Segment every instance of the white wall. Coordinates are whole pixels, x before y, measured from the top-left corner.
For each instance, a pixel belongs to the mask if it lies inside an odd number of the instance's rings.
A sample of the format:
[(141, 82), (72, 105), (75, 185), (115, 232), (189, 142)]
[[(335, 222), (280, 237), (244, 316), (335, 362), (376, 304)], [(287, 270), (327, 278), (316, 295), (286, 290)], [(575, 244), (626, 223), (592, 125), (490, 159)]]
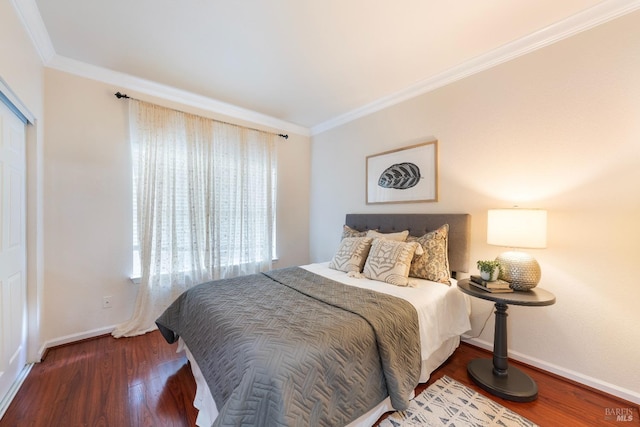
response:
[(29, 305), (28, 320), (28, 357), (31, 362), (37, 358), (41, 342), (39, 330), (42, 321), (43, 301), (42, 224), (42, 197), (41, 193), (42, 179), (41, 167), (43, 140), (43, 111), (44, 107), (43, 90), (43, 69), (40, 58), (13, 7), (9, 1), (1, 1), (0, 6), (0, 76), (21, 102), (35, 118), (35, 123), (27, 127), (27, 288)]
[[(46, 297), (43, 336), (48, 343), (55, 344), (109, 331), (112, 326), (128, 319), (133, 310), (137, 289), (130, 281), (132, 233), (130, 158), (128, 140), (127, 104), (112, 94), (121, 88), (47, 68), (45, 75), (46, 142), (44, 156), (44, 240)], [(310, 138), (291, 134), (288, 140), (278, 139), (279, 186), (278, 203), (278, 267), (307, 263), (309, 258), (308, 247)], [(127, 91), (128, 95), (207, 116), (207, 113)], [(102, 309), (102, 296), (112, 296), (112, 309)]]
[[(504, 249), (486, 245), (486, 212), (488, 208), (519, 206), (546, 208), (549, 214), (548, 249), (530, 251), (540, 262), (543, 274), (539, 286), (556, 294), (557, 304), (547, 307), (510, 307), (509, 312), (509, 347), (511, 356), (640, 403), (640, 321), (640, 287), (634, 277), (640, 255), (640, 60), (640, 12), (632, 14), (468, 78), (313, 137), (312, 151), (311, 214), (311, 261), (329, 260), (338, 243), (345, 213), (353, 212), (466, 212), (472, 214), (472, 240), (471, 261), (493, 258)], [(440, 141), (440, 201), (436, 203), (378, 205), (365, 205), (365, 156), (429, 140), (435, 137)], [(491, 303), (474, 298), (472, 321), (475, 335), (492, 309)], [(477, 342), (489, 346), (493, 338), (492, 318)]]

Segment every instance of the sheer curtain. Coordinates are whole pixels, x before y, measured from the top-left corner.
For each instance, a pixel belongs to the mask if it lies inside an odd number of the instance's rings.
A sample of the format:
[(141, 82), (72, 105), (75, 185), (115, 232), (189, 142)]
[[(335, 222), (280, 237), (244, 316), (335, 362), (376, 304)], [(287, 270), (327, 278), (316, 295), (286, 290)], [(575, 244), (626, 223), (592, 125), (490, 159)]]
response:
[(130, 98), (130, 135), (132, 147), (134, 186), (134, 254), (139, 253), (140, 286), (133, 316), (129, 321), (119, 325), (113, 333), (115, 337), (139, 335), (155, 329), (155, 320), (178, 295), (193, 285), (210, 280), (260, 272), (271, 268), (275, 227), (276, 169), (275, 135), (207, 119)]

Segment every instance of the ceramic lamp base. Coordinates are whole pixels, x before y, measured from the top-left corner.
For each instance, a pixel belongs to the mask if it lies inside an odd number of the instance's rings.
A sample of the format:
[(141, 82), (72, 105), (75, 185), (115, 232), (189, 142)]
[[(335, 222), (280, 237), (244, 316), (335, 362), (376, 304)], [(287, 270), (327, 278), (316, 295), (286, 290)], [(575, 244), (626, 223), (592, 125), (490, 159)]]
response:
[(530, 255), (524, 252), (512, 251), (507, 251), (499, 255), (496, 259), (502, 265), (502, 273), (500, 278), (510, 283), (511, 288), (515, 290), (524, 291), (534, 288), (538, 283), (541, 277), (541, 270), (537, 261)]

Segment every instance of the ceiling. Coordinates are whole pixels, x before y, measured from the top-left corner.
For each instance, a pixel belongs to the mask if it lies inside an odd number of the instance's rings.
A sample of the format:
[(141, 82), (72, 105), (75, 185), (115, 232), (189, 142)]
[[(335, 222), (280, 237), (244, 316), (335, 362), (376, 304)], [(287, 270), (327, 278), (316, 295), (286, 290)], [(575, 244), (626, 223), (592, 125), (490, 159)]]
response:
[(370, 111), (442, 85), (614, 18), (639, 7), (637, 0), (403, 0), (399, 1), (363, 0), (122, 0), (97, 1), (75, 0), (13, 0), (47, 65), (115, 82), (143, 92), (151, 86), (156, 93), (164, 91), (209, 100), (220, 108), (228, 107), (230, 114), (253, 113), (284, 128), (302, 129), (312, 134)]

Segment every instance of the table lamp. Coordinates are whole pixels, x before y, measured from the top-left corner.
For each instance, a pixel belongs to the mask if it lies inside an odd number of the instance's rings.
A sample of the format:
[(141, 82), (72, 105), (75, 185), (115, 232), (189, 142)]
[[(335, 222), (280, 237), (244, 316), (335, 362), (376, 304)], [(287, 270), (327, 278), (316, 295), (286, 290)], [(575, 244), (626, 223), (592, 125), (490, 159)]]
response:
[(533, 256), (517, 250), (523, 248), (546, 248), (547, 211), (540, 209), (529, 209), (512, 208), (508, 209), (488, 209), (487, 238), (487, 243), (491, 245), (510, 247), (515, 249), (500, 254), (496, 259), (503, 266), (500, 278), (510, 283), (511, 288), (515, 290), (526, 291), (535, 287), (539, 282), (541, 275), (540, 266)]

